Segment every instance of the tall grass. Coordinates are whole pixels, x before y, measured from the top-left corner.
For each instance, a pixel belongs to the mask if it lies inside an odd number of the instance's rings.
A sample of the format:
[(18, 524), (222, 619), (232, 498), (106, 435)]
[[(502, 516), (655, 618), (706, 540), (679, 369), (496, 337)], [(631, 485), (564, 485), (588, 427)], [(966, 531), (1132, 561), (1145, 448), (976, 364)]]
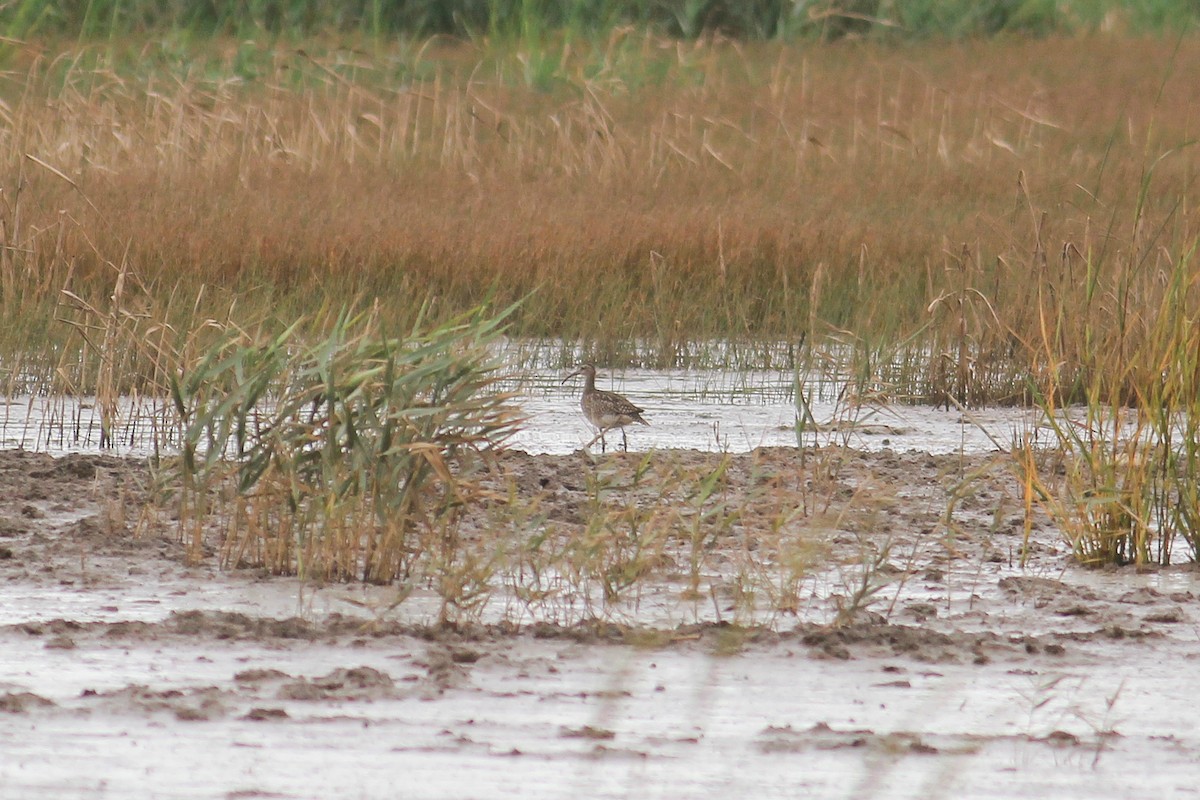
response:
[[(1196, 368), (1200, 326), (1193, 266), (1195, 243), (1169, 271), (1165, 271), (1156, 314), (1138, 318), (1098, 343), (1089, 367), (1083, 406), (1063, 411), (1055, 401), (1054, 381), (1038, 397), (1051, 429), (1052, 441), (1039, 443), (1026, 439), (1015, 450), (1029, 501), (1039, 501), (1050, 513), (1081, 562), (1088, 564), (1169, 564), (1181, 544), (1192, 562), (1200, 555), (1200, 500), (1194, 480), (1200, 431), (1200, 371)], [(1057, 459), (1036, 456), (1048, 444), (1054, 445)]]
[(178, 491), (181, 527), (188, 530), (192, 556), (198, 557), (205, 541), (204, 527), (220, 523), (222, 561), (229, 566), (257, 563), (276, 573), (297, 573), (309, 579), (390, 582), (410, 576), (414, 558), (435, 558), (440, 575), (450, 574), (466, 551), (456, 540), (456, 518), (467, 505), (478, 501), (480, 475), (488, 458), (515, 429), (520, 419), (507, 394), (494, 390), (497, 366), (491, 349), (505, 314), (489, 317), (479, 313), (435, 326), (420, 325), (400, 336), (390, 336), (378, 314), (336, 317), (323, 339), (304, 341), (295, 325), (268, 341), (254, 341), (235, 330), (169, 381), (180, 427), (180, 456), (165, 460), (162, 475)]
[[(675, 42), (621, 30), (602, 42), (492, 49), (433, 42), (363, 52), (311, 43), (298, 50), (259, 40), (189, 44), (168, 40), (48, 49), (14, 46), (6, 101), (12, 123), (0, 138), (1, 287), (11, 320), (0, 339), (17, 376), (70, 374), (77, 391), (95, 391), (104, 339), (80, 336), (112, 302), (124, 273), (120, 318), (181, 341), (211, 318), (280, 329), (358, 295), (401, 325), (449, 318), (493, 296), (501, 306), (529, 297), (511, 319), (513, 334), (577, 340), (602, 361), (683, 366), (726, 358), (745, 365), (792, 365), (805, 348), (849, 347), (870, 394), (948, 402), (1027, 401), (1028, 343), (1041, 336), (1038, 294), (1052, 294), (1065, 315), (1059, 335), (1076, 354), (1087, 346), (1080, 320), (1096, 313), (1095, 291), (1124, 275), (1129, 309), (1147, 297), (1153, 270), (1123, 271), (1130, 250), (1148, 246), (1115, 233), (1112, 222), (1140, 203), (1145, 230), (1160, 230), (1145, 258), (1178, 251), (1191, 234), (1189, 160), (1167, 154), (1146, 197), (1137, 198), (1140, 164), (1190, 137), (1188, 110), (1200, 46), (1185, 38), (1174, 58), (1159, 40), (1011, 42), (897, 50)], [(121, 348), (126, 364), (112, 373), (122, 387), (163, 385), (138, 348)], [(1057, 388), (1080, 398), (1084, 382), (1062, 381)], [(1013, 72), (1013, 60), (1038, 66)]]
[[(1164, 228), (1147, 226), (1139, 205), (1128, 234), (1139, 246), (1127, 250), (1117, 271), (1102, 270), (1102, 261), (1114, 255), (1089, 250), (1082, 258), (1087, 304), (1083, 310), (1066, 307), (1050, 292), (1039, 292), (1037, 310), (1043, 322), (1042, 335), (1030, 343), (1039, 381), (1030, 384), (1049, 426), (1052, 442), (1040, 444), (1027, 438), (1014, 448), (1029, 506), (1035, 499), (1047, 508), (1080, 561), (1088, 565), (1170, 563), (1177, 546), (1182, 544), (1193, 562), (1200, 556), (1200, 497), (1195, 488), (1194, 469), (1200, 456), (1200, 294), (1195, 267), (1197, 236), (1169, 248), (1158, 243)], [(1147, 195), (1157, 161), (1146, 169), (1141, 197)], [(1047, 443), (1054, 447), (1055, 461), (1036, 455)], [(1081, 401), (1076, 408), (1062, 409), (1063, 398)]]
[[(180, 454), (160, 459), (156, 474), (194, 560), (213, 552), (226, 567), (255, 567), (316, 582), (357, 580), (396, 585), (395, 607), (417, 594), (435, 599), (440, 622), (475, 621), (499, 600), (508, 605), (507, 620), (573, 621), (621, 617), (637, 607), (650, 587), (676, 591), (695, 617), (754, 623), (800, 613), (811, 598), (815, 574), (840, 573), (878, 592), (883, 572), (859, 563), (862, 553), (832, 553), (846, 526), (867, 526), (882, 493), (845, 491), (845, 455), (836, 448), (812, 453), (803, 465), (768, 453), (730, 474), (731, 457), (688, 459), (661, 452), (592, 461), (583, 453), (557, 459), (562, 482), (587, 487), (581, 508), (562, 504), (519, 456), (500, 458), (505, 440), (519, 420), (506, 395), (495, 391), (491, 343), (502, 317), (472, 316), (451, 324), (414, 330), (392, 339), (375, 316), (353, 318), (340, 315), (324, 340), (306, 341), (293, 329), (266, 341), (230, 329), (217, 347), (183, 370), (170, 387), (182, 429)], [(837, 613), (840, 624), (870, 603), (864, 595)]]

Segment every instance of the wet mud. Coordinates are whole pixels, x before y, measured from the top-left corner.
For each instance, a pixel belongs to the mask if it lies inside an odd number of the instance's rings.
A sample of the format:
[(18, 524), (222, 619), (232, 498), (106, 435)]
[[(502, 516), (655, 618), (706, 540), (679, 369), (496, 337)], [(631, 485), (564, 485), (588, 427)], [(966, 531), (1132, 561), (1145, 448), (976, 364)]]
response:
[[(892, 555), (879, 569), (893, 572), (879, 600), (841, 618), (837, 591), (825, 596), (826, 618), (776, 613), (750, 624), (623, 615), (561, 623), (499, 619), (444, 625), (334, 602), (296, 602), (306, 589), (294, 580), (189, 562), (168, 518), (142, 513), (153, 487), (144, 461), (99, 456), (0, 451), (0, 732), (9, 744), (0, 768), (0, 797), (173, 796), (394, 797), (396, 772), (406, 774), (406, 797), (502, 797), (523, 786), (527, 796), (743, 796), (946, 797), (1040, 796), (1055, 797), (1187, 796), (1200, 749), (1184, 674), (1200, 659), (1195, 571), (1191, 568), (1083, 570), (1047, 519), (1036, 519), (1027, 542), (1018, 486), (1000, 454), (968, 456), (775, 448), (730, 455), (686, 451), (598, 456), (505, 454), (492, 480), (538, 502), (544, 516), (565, 531), (583, 525), (597, 469), (619, 484), (639, 469), (646, 503), (671, 471), (724, 468), (727, 501), (745, 506), (728, 547), (744, 553), (785, 504), (858, 500), (826, 543), (829, 559), (851, 562), (865, 537), (887, 537)], [(829, 469), (817, 471), (800, 458), (827, 458)], [(164, 767), (169, 753), (181, 753), (182, 770)]]

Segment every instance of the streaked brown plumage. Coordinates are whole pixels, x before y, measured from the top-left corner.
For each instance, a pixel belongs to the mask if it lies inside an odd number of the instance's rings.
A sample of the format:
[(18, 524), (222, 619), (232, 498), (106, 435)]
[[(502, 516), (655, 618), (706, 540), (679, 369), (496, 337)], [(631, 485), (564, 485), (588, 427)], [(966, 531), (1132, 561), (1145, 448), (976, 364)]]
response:
[(621, 394), (595, 389), (596, 368), (587, 363), (563, 379), (563, 384), (571, 378), (581, 374), (585, 376), (585, 384), (580, 404), (585, 416), (600, 432), (585, 447), (590, 447), (598, 438), (602, 445), (602, 452), (606, 451), (605, 433), (615, 428), (621, 429), (624, 448), (627, 452), (627, 440), (624, 427), (632, 423), (649, 424), (642, 416), (644, 410), (634, 405)]

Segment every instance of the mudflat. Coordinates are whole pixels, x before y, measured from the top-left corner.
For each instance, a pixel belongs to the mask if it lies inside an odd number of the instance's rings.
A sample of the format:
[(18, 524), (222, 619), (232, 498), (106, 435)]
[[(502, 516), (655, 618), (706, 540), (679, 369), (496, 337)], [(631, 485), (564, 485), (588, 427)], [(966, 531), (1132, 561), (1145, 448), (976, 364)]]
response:
[[(1003, 457), (779, 448), (730, 455), (690, 451), (552, 456), (507, 452), (494, 463), (493, 487), (538, 509), (537, 524), (562, 538), (585, 534), (599, 476), (624, 507), (652, 513), (669, 475), (723, 472), (721, 501), (738, 516), (706, 541), (700, 590), (695, 592), (687, 547), (664, 547), (649, 575), (617, 598), (563, 596), (538, 607), (513, 596), (515, 583), (497, 582), (495, 597), (452, 624), (440, 623), (436, 591), (417, 585), (399, 605), (395, 587), (314, 584), (249, 568), (219, 568), (215, 546), (191, 560), (168, 512), (145, 513), (150, 474), (143, 461), (104, 456), (0, 453), (0, 797), (483, 797), (631, 797), (794, 797), (1073, 797), (1190, 796), (1199, 749), (1188, 676), (1200, 652), (1193, 567), (1091, 570), (1076, 565), (1059, 532), (1038, 516), (1027, 534), (1020, 492)], [(772, 525), (799, 514), (815, 533), (809, 560), (788, 585)], [(463, 537), (486, 537), (497, 516), (482, 508), (462, 520)], [(753, 603), (744, 594), (752, 575), (762, 577)]]

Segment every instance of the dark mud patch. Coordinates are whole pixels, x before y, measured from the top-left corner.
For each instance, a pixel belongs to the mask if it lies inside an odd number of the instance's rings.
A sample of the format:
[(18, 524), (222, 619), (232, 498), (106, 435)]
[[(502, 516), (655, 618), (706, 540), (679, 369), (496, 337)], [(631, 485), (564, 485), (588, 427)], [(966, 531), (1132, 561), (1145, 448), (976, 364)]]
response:
[(352, 668), (338, 668), (325, 675), (310, 679), (304, 678), (285, 682), (278, 688), (277, 697), (283, 700), (318, 701), (338, 700), (343, 701), (366, 701), (393, 698), (397, 696), (393, 679), (386, 673), (368, 666), (361, 666)]
[(989, 658), (988, 652), (1012, 650), (994, 634), (951, 634), (920, 628), (884, 623), (812, 629), (800, 635), (802, 641), (819, 654), (838, 659), (873, 657), (906, 656), (922, 662), (958, 662), (967, 657), (978, 664)]
[[(836, 729), (825, 723), (817, 723), (808, 729), (796, 730), (789, 725), (781, 726), (769, 726), (760, 733), (754, 745), (764, 753), (795, 753), (810, 750), (834, 750), (848, 748), (859, 748), (882, 751), (891, 754), (909, 753), (931, 755), (939, 753), (939, 748), (928, 743), (921, 735), (907, 732), (896, 732), (881, 734), (865, 729)], [(969, 748), (958, 752), (972, 752)]]
[(39, 695), (29, 692), (7, 692), (0, 695), (0, 714), (23, 714), (33, 710), (47, 708), (55, 706), (54, 702)]
[(272, 619), (231, 612), (186, 611), (172, 613), (165, 625), (167, 631), (178, 635), (220, 639), (249, 639), (254, 640), (283, 639), (314, 640), (322, 634), (317, 625), (301, 618)]
[(20, 450), (0, 451), (0, 484), (5, 487), (4, 506), (25, 517), (40, 518), (46, 511), (46, 506), (61, 503), (69, 508), (78, 507), (80, 500), (101, 497), (118, 500), (124, 494), (135, 500), (143, 499), (148, 476), (146, 462), (141, 459), (76, 454), (54, 457), (47, 454)]
[(1067, 731), (1055, 730), (1043, 736), (1022, 735), (1004, 736), (947, 735), (905, 731), (877, 732), (873, 730), (835, 727), (820, 721), (807, 729), (796, 729), (789, 725), (765, 727), (756, 738), (755, 746), (764, 753), (802, 753), (810, 751), (862, 750), (894, 757), (909, 755), (925, 756), (944, 755), (975, 755), (988, 746), (1005, 743), (1010, 747), (1022, 744), (1044, 745), (1051, 749), (1066, 750), (1081, 748), (1094, 752), (1097, 745), (1103, 743), (1104, 734), (1089, 737), (1090, 741)]
[(119, 714), (157, 715), (167, 714), (180, 721), (193, 722), (214, 720), (226, 716), (236, 699), (235, 693), (213, 686), (183, 688), (157, 688), (141, 684), (125, 686), (119, 689), (103, 691), (85, 690), (82, 695), (86, 708)]
[[(227, 612), (192, 611), (173, 614), (161, 622), (77, 623), (63, 620), (7, 627), (7, 631), (33, 637), (45, 637), (48, 649), (67, 639), (70, 649), (104, 641), (169, 645), (171, 641), (236, 642), (298, 646), (315, 642), (349, 648), (388, 648), (398, 653), (422, 653), (413, 664), (425, 672), (428, 685), (442, 690), (461, 685), (473, 666), (521, 646), (522, 640), (559, 642), (572, 645), (630, 647), (641, 650), (697, 650), (719, 656), (733, 656), (802, 645), (800, 649), (815, 658), (844, 660), (902, 658), (921, 663), (986, 664), (997, 658), (1027, 661), (1032, 656), (1064, 657), (1071, 642), (1136, 641), (1162, 635), (1155, 632), (1114, 626), (1066, 635), (1006, 635), (994, 632), (942, 631), (890, 622), (882, 618), (848, 625), (830, 626), (801, 623), (783, 632), (760, 626), (745, 627), (726, 623), (691, 624), (668, 630), (598, 621), (568, 626), (539, 624), (523, 628), (509, 624), (454, 626), (389, 623), (366, 626), (362, 620), (334, 614), (319, 620), (265, 618)], [(295, 678), (286, 671), (271, 668), (241, 671), (234, 676), (235, 682), (249, 686), (294, 681), (295, 691), (313, 700), (332, 690), (334, 684), (361, 689), (391, 684), (389, 677), (355, 673), (333, 674), (321, 679)]]
[(271, 682), (276, 682), (286, 680), (292, 677), (287, 673), (277, 669), (271, 668), (257, 668), (240, 671), (234, 675), (234, 681), (239, 684), (252, 684), (256, 685)]

